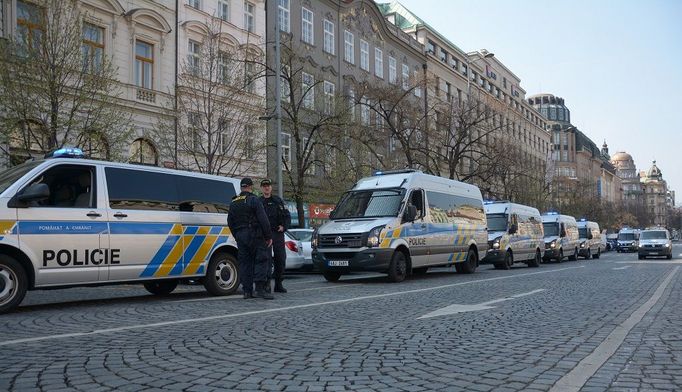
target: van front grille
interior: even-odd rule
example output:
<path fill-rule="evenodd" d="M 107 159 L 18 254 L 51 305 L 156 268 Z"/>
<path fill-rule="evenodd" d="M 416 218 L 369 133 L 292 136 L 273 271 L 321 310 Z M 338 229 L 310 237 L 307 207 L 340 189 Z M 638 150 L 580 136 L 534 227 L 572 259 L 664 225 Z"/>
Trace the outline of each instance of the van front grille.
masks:
<path fill-rule="evenodd" d="M 328 234 L 326 235 L 320 235 L 318 246 L 320 248 L 341 248 L 345 247 L 350 248 L 357 248 L 362 247 L 363 239 L 363 234 Z"/>

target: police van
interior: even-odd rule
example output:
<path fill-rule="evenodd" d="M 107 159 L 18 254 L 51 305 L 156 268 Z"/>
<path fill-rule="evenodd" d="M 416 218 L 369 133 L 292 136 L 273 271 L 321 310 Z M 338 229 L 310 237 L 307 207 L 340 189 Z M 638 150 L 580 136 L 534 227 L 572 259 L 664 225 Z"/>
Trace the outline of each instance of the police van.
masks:
<path fill-rule="evenodd" d="M 240 187 L 237 179 L 151 167 L 74 158 L 84 157 L 79 149 L 57 150 L 49 159 L 29 161 L 0 173 L 0 312 L 8 311 L 20 303 L 27 290 L 125 282 L 141 282 L 151 294 L 166 295 L 173 291 L 180 280 L 190 278 L 202 281 L 207 291 L 215 296 L 235 293 L 239 283 L 236 259 L 236 244 L 227 226 L 227 212 L 232 198 Z"/>
<path fill-rule="evenodd" d="M 352 189 L 343 195 L 330 216 L 331 220 L 316 230 L 312 239 L 314 263 L 328 281 L 337 281 L 341 275 L 353 271 L 373 271 L 387 273 L 390 281 L 401 282 L 409 273 L 420 274 L 426 273 L 429 267 L 453 265 L 458 273 L 474 273 L 481 257 L 485 257 L 487 249 L 487 235 L 486 220 L 480 191 L 476 186 L 427 174 L 413 170 L 401 170 L 381 173 L 359 180 Z"/>
<path fill-rule="evenodd" d="M 541 262 L 544 248 L 542 219 L 539 211 L 535 208 L 528 206 L 504 201 L 484 202 L 488 228 L 488 234 L 489 250 L 483 262 L 493 264 L 496 269 L 508 269 L 516 262 L 524 262 L 530 267 L 538 267 Z"/>
<path fill-rule="evenodd" d="M 623 252 L 634 252 L 638 250 L 639 244 L 639 238 L 640 230 L 638 229 L 629 228 L 625 227 L 620 230 L 618 234 L 617 241 L 617 246 L 616 248 L 618 253 Z"/>
<path fill-rule="evenodd" d="M 589 259 L 592 258 L 596 259 L 600 258 L 602 247 L 602 235 L 598 223 L 582 219 L 577 222 L 578 226 L 580 246 L 579 249 L 579 256 Z"/>
<path fill-rule="evenodd" d="M 545 250 L 543 260 L 554 260 L 561 262 L 567 254 L 569 260 L 577 260 L 579 249 L 579 239 L 577 223 L 574 217 L 566 215 L 562 215 L 555 212 L 548 212 L 542 215 L 543 228 L 544 234 Z"/>

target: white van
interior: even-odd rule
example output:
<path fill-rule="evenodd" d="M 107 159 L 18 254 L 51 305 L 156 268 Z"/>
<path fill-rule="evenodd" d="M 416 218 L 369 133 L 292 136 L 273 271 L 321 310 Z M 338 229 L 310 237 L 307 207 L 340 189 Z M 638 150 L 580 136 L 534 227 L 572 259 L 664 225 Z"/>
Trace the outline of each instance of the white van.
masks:
<path fill-rule="evenodd" d="M 544 260 L 556 260 L 560 263 L 567 254 L 569 260 L 577 260 L 579 245 L 579 239 L 577 223 L 574 217 L 553 212 L 549 212 L 542 215 L 543 226 L 545 247 Z"/>
<path fill-rule="evenodd" d="M 390 281 L 401 282 L 410 273 L 418 274 L 425 273 L 429 267 L 453 265 L 459 273 L 474 273 L 480 258 L 485 257 L 487 249 L 487 236 L 486 221 L 480 190 L 475 186 L 426 174 L 412 169 L 382 173 L 359 180 L 352 189 L 344 194 L 327 222 L 313 234 L 313 262 L 328 281 L 337 281 L 342 274 L 352 271 L 376 271 L 388 274 Z"/>
<path fill-rule="evenodd" d="M 618 232 L 617 245 L 616 249 L 618 253 L 623 252 L 634 252 L 638 250 L 639 246 L 639 236 L 640 230 L 631 228 L 623 228 Z"/>
<path fill-rule="evenodd" d="M 544 248 L 542 219 L 538 210 L 532 207 L 509 202 L 484 202 L 488 229 L 488 236 L 489 250 L 483 263 L 492 263 L 496 269 L 508 269 L 516 262 L 524 262 L 530 267 L 538 267 L 541 262 Z"/>
<path fill-rule="evenodd" d="M 589 259 L 592 258 L 596 259 L 600 258 L 603 246 L 602 239 L 602 235 L 598 223 L 582 219 L 577 222 L 578 226 L 580 247 L 579 250 L 579 256 Z"/>
<path fill-rule="evenodd" d="M 124 282 L 140 282 L 152 294 L 165 295 L 173 291 L 181 279 L 202 280 L 209 294 L 226 295 L 235 292 L 239 282 L 235 243 L 227 226 L 227 212 L 233 196 L 237 193 L 239 180 L 152 167 L 81 159 L 83 153 L 76 149 L 62 149 L 53 154 L 54 158 L 26 162 L 0 173 L 0 312 L 8 311 L 20 303 L 27 290 L 82 285 L 93 285 Z"/>

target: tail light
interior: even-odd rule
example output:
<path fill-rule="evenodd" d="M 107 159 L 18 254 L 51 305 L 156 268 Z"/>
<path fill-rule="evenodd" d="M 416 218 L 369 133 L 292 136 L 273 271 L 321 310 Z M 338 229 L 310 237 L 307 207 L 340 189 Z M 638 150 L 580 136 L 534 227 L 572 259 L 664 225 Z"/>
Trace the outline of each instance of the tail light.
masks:
<path fill-rule="evenodd" d="M 292 241 L 286 241 L 285 244 L 286 247 L 291 251 L 295 253 L 298 253 L 298 247 L 296 243 Z"/>

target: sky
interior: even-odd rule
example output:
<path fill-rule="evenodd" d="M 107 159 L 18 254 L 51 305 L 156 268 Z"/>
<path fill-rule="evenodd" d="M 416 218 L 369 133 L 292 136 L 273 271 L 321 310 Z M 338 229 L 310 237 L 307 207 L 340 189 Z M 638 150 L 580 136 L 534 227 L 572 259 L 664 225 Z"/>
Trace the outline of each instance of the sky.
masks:
<path fill-rule="evenodd" d="M 676 119 L 678 113 L 682 117 L 682 1 L 678 0 L 447 0 L 399 0 L 403 5 L 463 50 L 467 52 L 485 48 L 522 80 L 521 84 L 528 96 L 540 93 L 550 93 L 563 98 L 571 113 L 571 123 L 591 138 L 600 147 L 605 139 L 611 155 L 625 150 L 632 155 L 638 170 L 649 170 L 654 159 L 669 187 L 677 193 L 676 205 L 682 206 L 682 121 Z"/>

